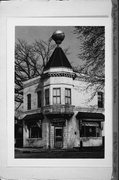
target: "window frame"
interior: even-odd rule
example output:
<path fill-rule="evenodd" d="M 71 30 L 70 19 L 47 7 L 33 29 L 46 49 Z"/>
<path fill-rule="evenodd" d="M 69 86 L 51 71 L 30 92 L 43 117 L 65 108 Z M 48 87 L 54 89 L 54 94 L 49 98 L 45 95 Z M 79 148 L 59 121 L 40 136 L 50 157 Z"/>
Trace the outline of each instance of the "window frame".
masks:
<path fill-rule="evenodd" d="M 104 93 L 100 91 L 98 93 L 98 108 L 104 108 Z"/>
<path fill-rule="evenodd" d="M 99 124 L 99 126 L 91 126 L 81 125 L 80 134 L 81 137 L 84 137 L 89 138 L 87 137 L 91 138 L 98 137 L 96 138 L 100 137 L 100 133 L 101 129 Z M 90 129 L 88 128 L 94 129 L 95 127 L 95 135 L 89 136 L 91 135 L 86 135 L 89 133 L 86 131 Z M 98 128 L 98 132 L 97 130 Z"/>
<path fill-rule="evenodd" d="M 39 126 L 38 128 L 37 124 L 36 126 L 32 126 L 32 124 L 29 128 L 29 138 L 32 139 L 37 138 L 42 139 L 42 123 L 40 128 Z M 32 135 L 33 131 L 32 133 L 33 129 L 35 129 L 34 132 L 36 133 L 37 132 L 38 133 L 36 137 L 33 137 Z M 38 130 L 39 128 L 39 132 Z M 40 133 L 40 131 L 41 131 L 41 132 Z"/>
<path fill-rule="evenodd" d="M 37 107 L 40 108 L 42 107 L 42 99 L 41 101 L 42 93 L 40 89 L 38 92 L 37 90 Z"/>
<path fill-rule="evenodd" d="M 45 88 L 45 105 L 49 105 L 50 103 L 50 91 L 48 87 L 46 90 Z M 47 92 L 49 93 L 46 93 Z M 46 96 L 47 95 L 49 96 Z"/>
<path fill-rule="evenodd" d="M 71 103 L 72 100 L 71 99 L 71 88 L 65 88 L 65 105 L 71 105 L 72 101 Z M 66 90 L 67 92 L 69 89 L 70 95 L 69 97 L 68 95 L 68 91 L 67 93 L 66 95 Z M 67 102 L 70 101 L 70 103 Z"/>
<path fill-rule="evenodd" d="M 56 105 L 61 104 L 61 88 L 59 87 L 55 88 L 53 88 L 53 105 Z M 54 95 L 54 90 L 56 90 L 56 95 Z M 54 103 L 54 98 L 56 98 L 56 103 Z M 57 90 L 59 90 L 59 95 L 57 94 Z M 58 101 L 58 97 L 59 99 L 59 103 L 57 103 Z"/>
<path fill-rule="evenodd" d="M 27 94 L 27 110 L 31 110 L 31 94 Z"/>

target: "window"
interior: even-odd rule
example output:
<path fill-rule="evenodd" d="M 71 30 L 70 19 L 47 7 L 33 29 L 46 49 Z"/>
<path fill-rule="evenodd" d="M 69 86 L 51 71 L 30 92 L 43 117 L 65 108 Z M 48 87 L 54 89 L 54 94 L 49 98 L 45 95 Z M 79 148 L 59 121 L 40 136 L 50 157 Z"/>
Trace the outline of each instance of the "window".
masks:
<path fill-rule="evenodd" d="M 37 94 L 37 103 L 39 109 L 41 106 L 41 91 L 38 91 Z"/>
<path fill-rule="evenodd" d="M 100 108 L 104 108 L 104 93 L 102 92 L 98 92 L 98 107 Z"/>
<path fill-rule="evenodd" d="M 81 127 L 80 132 L 81 137 L 99 137 L 100 135 L 100 127 L 98 123 L 83 123 Z"/>
<path fill-rule="evenodd" d="M 53 104 L 61 104 L 61 89 L 59 88 L 53 88 Z"/>
<path fill-rule="evenodd" d="M 66 88 L 65 91 L 65 104 L 71 104 L 71 89 Z"/>
<path fill-rule="evenodd" d="M 45 105 L 49 105 L 49 89 L 45 89 Z"/>
<path fill-rule="evenodd" d="M 30 124 L 29 131 L 29 138 L 42 138 L 42 126 L 41 121 L 35 123 L 31 125 Z"/>
<path fill-rule="evenodd" d="M 31 108 L 31 94 L 28 94 L 27 97 L 27 109 L 30 110 Z"/>

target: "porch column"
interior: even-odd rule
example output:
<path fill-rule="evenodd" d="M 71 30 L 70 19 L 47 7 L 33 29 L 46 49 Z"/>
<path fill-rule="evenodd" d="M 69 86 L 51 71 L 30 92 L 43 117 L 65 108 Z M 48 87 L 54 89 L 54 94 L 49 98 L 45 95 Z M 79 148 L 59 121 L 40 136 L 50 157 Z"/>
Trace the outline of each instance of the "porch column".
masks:
<path fill-rule="evenodd" d="M 29 135 L 29 131 L 27 126 L 23 121 L 23 145 L 24 147 L 27 146 L 27 142 L 26 139 L 28 139 Z"/>
<path fill-rule="evenodd" d="M 50 125 L 50 147 L 53 148 L 54 148 L 54 127 L 51 123 Z"/>
<path fill-rule="evenodd" d="M 63 126 L 63 148 L 66 149 L 67 147 L 67 132 L 68 134 L 67 129 L 67 121 L 66 119 L 65 126 Z"/>

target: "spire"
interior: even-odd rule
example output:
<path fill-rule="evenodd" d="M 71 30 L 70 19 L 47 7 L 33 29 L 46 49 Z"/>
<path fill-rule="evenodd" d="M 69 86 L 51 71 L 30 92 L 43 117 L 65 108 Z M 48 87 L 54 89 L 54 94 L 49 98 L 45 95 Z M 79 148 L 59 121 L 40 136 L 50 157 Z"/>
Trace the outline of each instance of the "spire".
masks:
<path fill-rule="evenodd" d="M 59 30 L 58 30 L 54 32 L 52 36 L 52 38 L 55 42 L 57 45 L 57 46 L 54 51 L 49 60 L 44 68 L 44 70 L 47 70 L 51 68 L 63 67 L 72 69 L 72 67 L 66 56 L 61 47 L 58 46 L 62 43 L 63 39 L 64 41 L 65 36 L 64 32 L 63 32 Z"/>

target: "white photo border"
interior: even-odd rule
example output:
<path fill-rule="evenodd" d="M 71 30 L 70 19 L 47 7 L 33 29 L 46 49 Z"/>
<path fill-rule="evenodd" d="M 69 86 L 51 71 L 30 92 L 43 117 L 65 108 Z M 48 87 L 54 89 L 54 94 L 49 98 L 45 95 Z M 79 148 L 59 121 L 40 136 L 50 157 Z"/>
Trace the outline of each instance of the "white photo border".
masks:
<path fill-rule="evenodd" d="M 29 167 L 33 166 L 38 167 L 112 167 L 112 139 L 113 125 L 112 118 L 113 120 L 112 104 L 112 66 L 113 65 L 112 58 L 112 37 L 111 22 L 110 18 L 106 17 L 65 17 L 42 17 L 40 18 L 36 17 L 32 18 L 28 17 L 27 18 L 23 17 L 24 18 L 18 17 L 11 17 L 7 18 L 7 126 L 8 148 L 8 166 L 25 166 Z M 15 26 L 105 26 L 105 80 L 106 78 L 105 85 L 105 152 L 104 159 L 15 159 L 14 156 L 14 62 L 15 56 L 14 58 L 15 38 Z"/>

